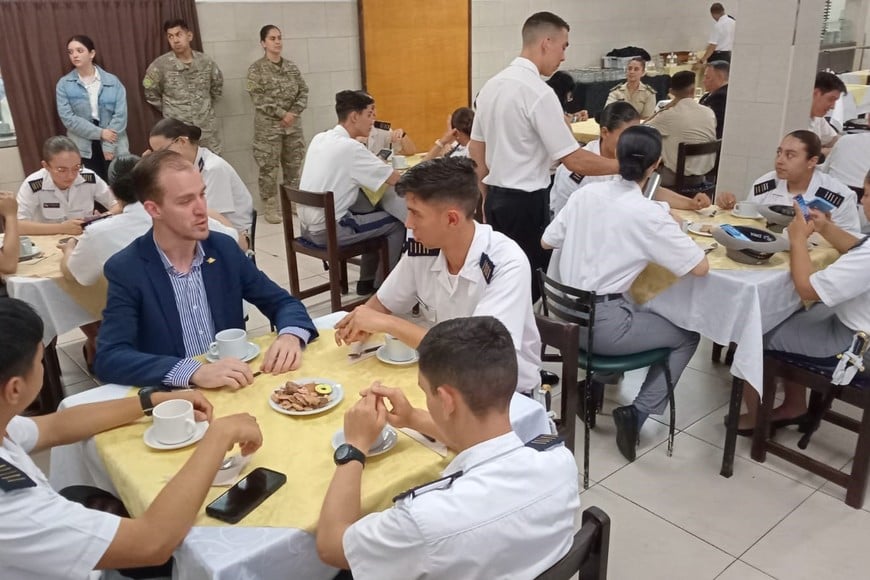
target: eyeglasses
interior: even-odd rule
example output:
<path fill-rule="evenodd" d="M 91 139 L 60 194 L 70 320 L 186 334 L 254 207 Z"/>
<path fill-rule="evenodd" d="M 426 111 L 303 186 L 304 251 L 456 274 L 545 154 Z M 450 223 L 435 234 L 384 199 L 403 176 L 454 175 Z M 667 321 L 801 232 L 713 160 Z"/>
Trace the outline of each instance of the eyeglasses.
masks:
<path fill-rule="evenodd" d="M 70 168 L 64 167 L 50 167 L 49 170 L 59 175 L 66 175 L 70 173 L 78 173 L 82 170 L 82 165 L 78 164 Z"/>

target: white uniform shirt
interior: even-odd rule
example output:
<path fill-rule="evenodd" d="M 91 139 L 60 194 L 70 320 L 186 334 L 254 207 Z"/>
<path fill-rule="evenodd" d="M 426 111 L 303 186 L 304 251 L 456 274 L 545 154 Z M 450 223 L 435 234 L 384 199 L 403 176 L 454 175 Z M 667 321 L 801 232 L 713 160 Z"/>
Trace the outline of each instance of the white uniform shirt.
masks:
<path fill-rule="evenodd" d="M 825 305 L 832 308 L 843 324 L 854 331 L 870 332 L 870 244 L 866 241 L 861 245 L 844 254 L 828 267 L 811 275 L 810 283 Z"/>
<path fill-rule="evenodd" d="M 808 129 L 819 136 L 822 146 L 827 147 L 837 138 L 839 134 L 835 128 L 823 117 L 810 117 Z"/>
<path fill-rule="evenodd" d="M 733 51 L 736 22 L 731 16 L 725 14 L 718 19 L 713 25 L 708 43 L 715 45 L 717 51 Z"/>
<path fill-rule="evenodd" d="M 870 132 L 862 132 L 860 133 L 843 135 L 834 146 L 824 165 L 824 171 L 842 183 L 852 187 L 863 188 L 865 178 L 870 170 Z"/>
<path fill-rule="evenodd" d="M 120 524 L 120 518 L 115 515 L 90 509 L 65 499 L 52 489 L 46 477 L 27 454 L 36 444 L 39 436 L 36 422 L 26 417 L 13 417 L 7 428 L 7 434 L 0 447 L 0 459 L 18 469 L 35 482 L 37 486 L 8 491 L 0 490 L 0 568 L 2 577 L 17 580 L 86 579 L 109 547 Z"/>
<path fill-rule="evenodd" d="M 834 178 L 816 169 L 806 191 L 802 194 L 805 201 L 809 202 L 818 197 L 825 199 L 837 206 L 831 213 L 832 221 L 839 227 L 857 235 L 861 232 L 857 204 L 857 196 L 852 190 Z M 787 182 L 776 177 L 776 171 L 770 171 L 755 181 L 747 199 L 765 205 L 793 205 L 795 196 L 788 191 Z"/>
<path fill-rule="evenodd" d="M 108 209 L 117 203 L 107 184 L 93 172 L 83 168 L 68 190 L 61 190 L 56 187 L 48 170 L 43 168 L 27 177 L 19 189 L 17 196 L 18 206 L 17 219 L 43 223 L 60 223 L 70 219 L 80 219 L 93 215 L 95 200 Z"/>
<path fill-rule="evenodd" d="M 252 223 L 253 202 L 251 194 L 233 167 L 225 160 L 205 147 L 199 147 L 194 164 L 200 171 L 206 188 L 206 199 L 208 207 L 224 215 L 239 232 L 246 232 L 250 230 Z"/>
<path fill-rule="evenodd" d="M 518 356 L 518 391 L 529 392 L 540 384 L 540 338 L 534 318 L 530 293 L 521 291 L 531 285 L 531 273 L 528 259 L 516 243 L 502 234 L 492 230 L 491 226 L 475 223 L 475 233 L 464 264 L 455 281 L 455 287 L 451 282 L 445 256 L 440 253 L 436 256 L 422 256 L 404 255 L 377 292 L 378 300 L 390 311 L 397 314 L 409 313 L 418 302 L 427 326 L 433 326 L 439 322 L 456 318 L 490 315 L 502 322 L 510 333 Z M 489 284 L 485 279 L 481 265 L 484 253 L 494 267 Z"/>
<path fill-rule="evenodd" d="M 554 248 L 561 248 L 558 267 L 561 282 L 578 289 L 605 294 L 619 294 L 628 291 L 636 277 L 652 262 L 663 266 L 679 277 L 691 271 L 704 257 L 703 251 L 679 226 L 662 204 L 645 198 L 636 183 L 620 179 L 616 181 L 589 184 L 571 197 L 566 205 L 544 232 L 543 241 Z"/>
<path fill-rule="evenodd" d="M 147 232 L 153 225 L 151 217 L 145 210 L 141 203 L 136 202 L 125 206 L 122 213 L 94 223 L 85 229 L 69 258 L 68 268 L 80 285 L 88 286 L 95 284 L 102 275 L 105 263 L 113 255 L 126 247 L 134 240 Z M 216 220 L 209 218 L 209 230 L 225 234 L 237 240 L 239 235 L 236 229 L 225 226 Z"/>
<path fill-rule="evenodd" d="M 512 432 L 478 444 L 458 454 L 443 473 L 449 475 L 462 470 L 464 474 L 451 483 L 399 500 L 393 508 L 366 516 L 349 527 L 343 536 L 343 547 L 354 577 L 359 580 L 413 580 L 436 579 L 467 580 L 502 580 L 533 579 L 563 557 L 571 547 L 575 517 L 580 504 L 576 463 L 571 453 L 563 446 L 540 452 L 527 447 Z"/>
<path fill-rule="evenodd" d="M 553 184 L 550 193 L 550 208 L 553 215 L 557 214 L 566 204 L 570 196 L 581 187 L 591 183 L 611 181 L 620 179 L 619 174 L 594 176 L 584 176 L 571 172 L 564 164 L 560 164 L 556 171 Z M 591 152 L 600 155 L 600 140 L 593 140 L 585 145 L 583 149 Z"/>
<path fill-rule="evenodd" d="M 335 211 L 336 220 L 341 220 L 356 201 L 361 186 L 373 191 L 378 190 L 392 174 L 393 168 L 385 163 L 368 150 L 364 144 L 352 138 L 344 127 L 338 125 L 331 129 L 320 133 L 313 138 L 308 148 L 300 180 L 300 189 L 305 191 L 320 192 L 332 191 L 334 195 Z M 299 206 L 298 211 L 299 218 L 303 227 L 313 234 L 326 230 L 324 211 L 314 208 Z"/>
<path fill-rule="evenodd" d="M 550 180 L 550 166 L 579 148 L 579 146 L 565 122 L 562 108 L 553 90 L 542 79 L 536 65 L 522 57 L 517 57 L 505 69 L 486 82 L 477 98 L 477 112 L 473 124 L 471 138 L 486 144 L 485 160 L 490 172 L 483 180 L 485 184 L 532 192 L 548 187 Z"/>

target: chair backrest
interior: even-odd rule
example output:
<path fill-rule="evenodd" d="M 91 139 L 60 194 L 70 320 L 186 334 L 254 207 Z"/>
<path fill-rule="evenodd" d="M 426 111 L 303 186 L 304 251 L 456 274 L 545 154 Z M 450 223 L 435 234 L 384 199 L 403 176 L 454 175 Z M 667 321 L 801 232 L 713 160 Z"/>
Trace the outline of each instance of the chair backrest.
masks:
<path fill-rule="evenodd" d="M 717 140 L 704 143 L 678 143 L 678 152 L 677 163 L 675 174 L 676 175 L 674 188 L 679 193 L 684 187 L 686 158 L 697 156 L 715 154 L 715 160 L 713 168 L 706 174 L 716 176 L 718 173 L 722 140 Z M 715 176 L 713 185 L 715 186 Z"/>
<path fill-rule="evenodd" d="M 558 321 L 535 313 L 535 320 L 542 344 L 541 361 L 560 361 L 562 365 L 561 374 L 562 421 L 560 423 L 560 434 L 564 437 L 566 446 L 573 454 L 575 445 L 575 423 L 573 419 L 577 406 L 578 390 L 572 386 L 577 385 L 577 353 L 579 349 L 579 326 L 574 323 Z M 559 355 L 548 354 L 544 352 L 548 346 L 559 350 Z M 548 398 L 547 411 L 550 411 Z"/>
<path fill-rule="evenodd" d="M 256 241 L 256 235 L 258 216 L 258 212 L 256 208 L 253 208 L 252 213 L 252 219 L 251 226 L 249 232 L 249 249 L 250 255 L 253 259 L 256 249 L 255 247 Z"/>
<path fill-rule="evenodd" d="M 303 206 L 316 208 L 324 210 L 328 242 L 328 247 L 338 247 L 337 239 L 334 198 L 333 192 L 312 192 L 295 189 L 282 185 L 280 189 L 281 195 L 281 203 L 285 236 L 288 243 L 294 239 L 294 227 L 292 208 L 292 203 Z"/>
<path fill-rule="evenodd" d="M 564 557 L 546 571 L 539 575 L 535 580 L 569 580 L 579 572 L 579 577 L 583 580 L 606 580 L 609 546 L 610 519 L 604 511 L 596 507 L 590 507 L 583 511 L 581 529 L 575 534 L 572 547 Z"/>
<path fill-rule="evenodd" d="M 539 277 L 543 313 L 547 318 L 551 315 L 561 320 L 575 324 L 586 329 L 587 337 L 585 351 L 591 355 L 586 357 L 587 366 L 586 371 L 588 376 L 591 371 L 593 346 L 593 330 L 595 315 L 596 293 L 577 289 L 560 283 L 550 278 L 539 268 L 537 272 Z"/>

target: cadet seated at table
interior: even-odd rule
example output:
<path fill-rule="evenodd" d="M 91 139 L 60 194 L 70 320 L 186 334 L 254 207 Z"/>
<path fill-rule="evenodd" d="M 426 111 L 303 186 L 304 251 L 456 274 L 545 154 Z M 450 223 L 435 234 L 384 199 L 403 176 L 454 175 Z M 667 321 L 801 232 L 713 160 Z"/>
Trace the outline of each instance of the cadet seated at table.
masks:
<path fill-rule="evenodd" d="M 82 405 L 47 415 L 28 417 L 20 415 L 37 397 L 43 382 L 43 323 L 30 306 L 16 299 L 4 298 L 0 300 L 0 433 L 4 433 L 0 447 L 0 538 L 0 561 L 4 564 L 3 576 L 19 580 L 61 578 L 87 578 L 92 570 L 155 566 L 165 563 L 190 530 L 228 448 L 240 443 L 242 454 L 249 455 L 262 445 L 262 435 L 254 417 L 247 414 L 239 414 L 212 420 L 212 407 L 204 396 L 197 391 L 157 392 L 143 398 L 129 397 L 112 401 Z M 171 398 L 192 401 L 198 420 L 210 420 L 211 425 L 189 459 L 167 484 L 141 516 L 134 519 L 88 508 L 68 500 L 51 488 L 47 478 L 32 460 L 29 454 L 85 440 L 96 434 L 140 419 L 156 405 Z"/>
<path fill-rule="evenodd" d="M 775 170 L 765 174 L 755 181 L 746 199 L 752 202 L 767 205 L 777 204 L 791 206 L 799 195 L 807 204 L 817 198 L 823 199 L 835 207 L 831 212 L 831 219 L 841 229 L 857 234 L 861 231 L 860 220 L 858 214 L 856 193 L 833 177 L 823 172 L 818 164 L 822 154 L 821 142 L 816 134 L 807 130 L 797 130 L 785 135 L 776 151 Z M 720 199 L 733 199 L 733 194 L 725 194 Z"/>
<path fill-rule="evenodd" d="M 337 467 L 325 497 L 317 530 L 317 549 L 322 560 L 330 565 L 351 570 L 354 579 L 414 578 L 534 578 L 562 557 L 570 548 L 579 501 L 577 468 L 572 454 L 560 444 L 538 450 L 524 444 L 511 429 L 508 410 L 517 380 L 517 361 L 510 333 L 497 319 L 487 316 L 447 320 L 430 329 L 419 345 L 419 385 L 425 394 L 429 412 L 411 407 L 400 390 L 373 385 L 345 415 L 344 430 L 347 443 L 336 450 L 334 458 Z M 397 497 L 393 508 L 361 518 L 360 491 L 366 459 L 364 450 L 371 448 L 387 422 L 397 427 L 414 426 L 419 415 L 425 415 L 451 449 L 458 453 L 438 481 L 420 485 Z"/>
<path fill-rule="evenodd" d="M 209 231 L 204 181 L 194 166 L 174 151 L 160 151 L 143 158 L 132 170 L 133 187 L 152 219 L 154 227 L 108 260 L 103 271 L 108 282 L 107 302 L 97 342 L 96 373 L 103 382 L 131 385 L 155 385 L 241 388 L 254 382 L 251 369 L 236 357 L 203 364 L 194 358 L 207 352 L 216 332 L 231 328 L 244 328 L 243 299 L 257 307 L 278 330 L 278 336 L 266 351 L 261 371 L 280 374 L 300 367 L 303 347 L 318 334 L 302 303 L 266 277 L 230 237 Z"/>
<path fill-rule="evenodd" d="M 646 62 L 642 57 L 633 57 L 626 67 L 626 81 L 614 87 L 608 95 L 605 105 L 615 102 L 622 101 L 629 102 L 637 111 L 643 119 L 647 119 L 653 115 L 657 99 L 656 90 L 640 81 L 645 72 Z"/>
<path fill-rule="evenodd" d="M 839 227 L 824 214 L 811 209 L 811 220 L 805 220 L 799 208 L 795 203 L 796 217 L 788 227 L 791 276 L 798 294 L 804 302 L 816 302 L 809 309 L 801 308 L 778 326 L 764 335 L 764 349 L 789 353 L 813 359 L 818 366 L 832 369 L 839 363 L 835 356 L 850 349 L 855 332 L 870 332 L 870 244 L 867 236 L 860 236 Z M 772 412 L 771 425 L 774 429 L 792 425 L 800 425 L 808 420 L 805 386 L 786 382 L 784 401 Z M 842 254 L 835 262 L 816 273 L 810 259 L 807 240 L 813 232 L 817 232 Z M 743 397 L 749 413 L 740 416 L 738 435 L 752 435 L 759 401 L 756 389 L 745 383 Z M 870 220 L 870 196 L 864 195 L 861 202 L 863 212 Z M 870 349 L 864 353 L 864 367 L 870 370 Z M 870 173 L 865 180 L 865 187 L 870 185 Z"/>
<path fill-rule="evenodd" d="M 662 316 L 640 310 L 624 296 L 637 276 L 652 262 L 659 264 L 678 276 L 707 274 L 709 267 L 707 259 L 700 247 L 682 231 L 667 209 L 643 196 L 641 189 L 660 161 L 661 140 L 657 130 L 644 126 L 635 126 L 624 130 L 616 148 L 622 180 L 591 184 L 579 195 L 573 195 L 545 232 L 541 243 L 546 248 L 561 248 L 558 265 L 560 281 L 568 286 L 597 293 L 593 353 L 607 356 L 624 355 L 660 348 L 672 348 L 669 363 L 671 375 L 675 385 L 697 347 L 699 335 L 676 326 Z M 614 409 L 613 416 L 617 429 L 617 444 L 622 454 L 631 461 L 635 459 L 640 429 L 649 414 L 662 414 L 668 403 L 668 389 L 662 367 L 658 365 L 649 370 L 640 391 L 632 404 Z M 587 333 L 581 332 L 581 347 L 586 348 Z"/>
<path fill-rule="evenodd" d="M 534 319 L 530 293 L 519 290 L 531 286 L 531 273 L 528 260 L 515 241 L 485 225 L 475 222 L 474 214 L 480 196 L 473 161 L 463 158 L 444 158 L 421 163 L 407 171 L 397 185 L 397 191 L 407 202 L 409 214 L 406 225 L 415 237 L 407 241 L 405 254 L 374 296 L 336 324 L 336 340 L 339 344 L 363 341 L 372 333 L 387 332 L 415 349 L 433 324 L 453 318 L 489 315 L 496 317 L 509 329 L 519 362 L 518 391 L 528 393 L 540 384 L 540 339 Z M 410 313 L 419 303 L 420 323 L 399 317 Z"/>
<path fill-rule="evenodd" d="M 0 274 L 11 274 L 16 271 L 20 252 L 17 215 L 17 201 L 15 195 L 10 192 L 0 192 L 0 227 L 4 235 L 0 251 Z M 4 286 L 0 282 L 0 296 L 5 295 L 3 291 Z"/>
<path fill-rule="evenodd" d="M 468 157 L 468 145 L 474 118 L 474 111 L 467 107 L 460 107 L 451 114 L 447 121 L 447 131 L 438 139 L 434 143 L 432 147 L 422 159 L 427 160 L 442 157 Z"/>
<path fill-rule="evenodd" d="M 78 146 L 66 136 L 54 136 L 45 141 L 42 150 L 42 169 L 26 177 L 18 192 L 18 217 L 21 235 L 81 234 L 83 221 L 95 214 L 95 201 L 113 213 L 120 211 L 108 186 L 100 177 L 90 170 L 83 168 Z"/>

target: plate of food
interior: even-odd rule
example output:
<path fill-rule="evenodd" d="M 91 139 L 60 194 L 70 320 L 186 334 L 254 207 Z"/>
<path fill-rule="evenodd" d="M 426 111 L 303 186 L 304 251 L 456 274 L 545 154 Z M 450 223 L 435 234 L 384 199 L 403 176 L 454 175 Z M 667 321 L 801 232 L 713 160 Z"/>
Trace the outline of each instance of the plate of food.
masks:
<path fill-rule="evenodd" d="M 714 228 L 716 227 L 716 224 L 706 223 L 707 224 L 702 223 L 690 222 L 688 225 L 687 230 L 688 232 L 696 235 L 708 237 L 712 237 Z"/>
<path fill-rule="evenodd" d="M 276 388 L 270 393 L 269 404 L 276 411 L 283 414 L 294 416 L 301 416 L 312 415 L 324 412 L 336 406 L 342 401 L 344 394 L 342 386 L 337 382 L 322 378 L 301 378 L 290 381 Z"/>

